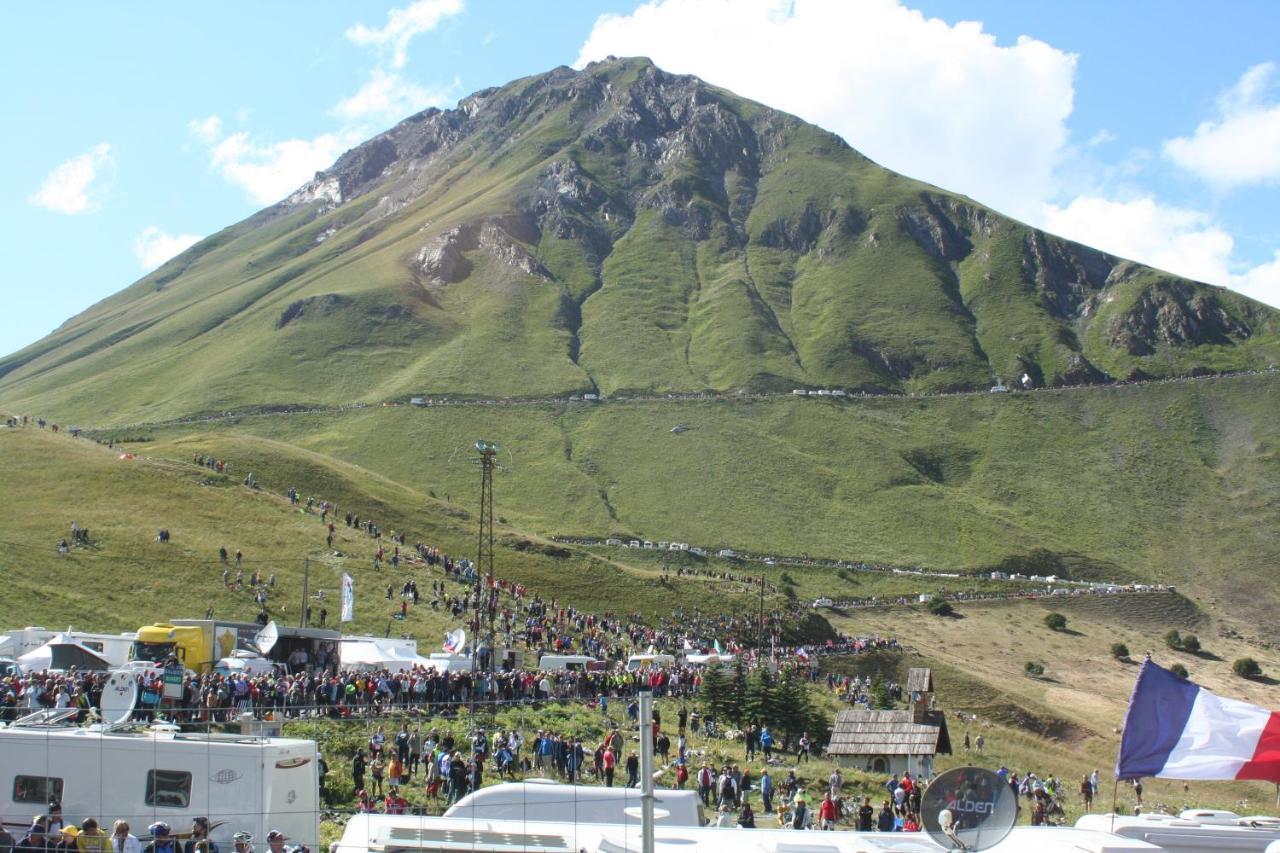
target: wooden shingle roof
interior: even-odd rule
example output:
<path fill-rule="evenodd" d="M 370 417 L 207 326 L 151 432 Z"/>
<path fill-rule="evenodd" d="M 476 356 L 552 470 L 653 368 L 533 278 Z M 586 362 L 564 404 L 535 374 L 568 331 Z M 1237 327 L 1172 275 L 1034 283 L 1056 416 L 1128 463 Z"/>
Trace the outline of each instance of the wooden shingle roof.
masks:
<path fill-rule="evenodd" d="M 916 693 L 933 692 L 933 687 L 931 673 L 931 669 L 927 668 L 910 668 L 907 681 L 907 690 L 908 694 Z"/>
<path fill-rule="evenodd" d="M 911 710 L 844 710 L 837 715 L 828 750 L 831 755 L 919 755 L 950 754 L 951 750 L 944 714 L 935 710 L 928 712 L 924 723 L 913 723 Z"/>

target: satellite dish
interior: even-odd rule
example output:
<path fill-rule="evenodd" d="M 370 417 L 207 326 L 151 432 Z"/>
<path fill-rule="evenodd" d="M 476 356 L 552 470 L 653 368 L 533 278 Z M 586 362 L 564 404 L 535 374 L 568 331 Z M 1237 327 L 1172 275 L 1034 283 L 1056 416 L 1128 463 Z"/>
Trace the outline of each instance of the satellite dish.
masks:
<path fill-rule="evenodd" d="M 137 685 L 134 673 L 127 670 L 118 670 L 111 672 L 103 689 L 100 702 L 100 707 L 104 724 L 110 727 L 122 725 L 128 721 L 133 711 L 137 696 Z"/>
<path fill-rule="evenodd" d="M 943 773 L 931 782 L 922 797 L 921 808 L 923 828 L 938 843 L 948 850 L 981 851 L 999 844 L 1009 833 L 1017 819 L 1017 802 L 1011 788 L 992 771 L 975 767 L 958 767 Z"/>
<path fill-rule="evenodd" d="M 264 656 L 268 654 L 278 641 L 278 629 L 276 624 L 273 619 L 267 623 L 263 628 L 258 631 L 254 638 L 255 645 L 260 653 Z"/>
<path fill-rule="evenodd" d="M 624 809 L 624 814 L 635 819 L 639 820 L 643 819 L 643 807 L 639 806 L 632 806 Z M 654 820 L 660 820 L 670 816 L 670 811 L 656 807 L 653 811 Z"/>
<path fill-rule="evenodd" d="M 466 636 L 465 629 L 459 628 L 446 633 L 443 648 L 446 652 L 455 653 L 461 652 L 465 648 Z"/>

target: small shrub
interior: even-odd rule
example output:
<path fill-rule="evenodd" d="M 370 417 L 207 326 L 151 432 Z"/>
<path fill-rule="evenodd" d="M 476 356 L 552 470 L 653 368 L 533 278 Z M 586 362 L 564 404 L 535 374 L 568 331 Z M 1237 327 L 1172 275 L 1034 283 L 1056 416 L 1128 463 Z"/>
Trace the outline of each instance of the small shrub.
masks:
<path fill-rule="evenodd" d="M 1256 660 L 1250 657 L 1246 657 L 1235 660 L 1232 667 L 1234 673 L 1240 677 L 1249 678 L 1254 678 L 1262 675 L 1262 669 Z"/>
<path fill-rule="evenodd" d="M 1054 631 L 1059 631 L 1064 630 L 1067 626 L 1067 618 L 1061 613 L 1053 612 L 1046 615 L 1044 619 L 1045 626 Z"/>
<path fill-rule="evenodd" d="M 1040 676 L 1044 674 L 1045 669 L 1043 665 L 1036 662 L 1029 661 L 1025 663 L 1024 669 L 1026 673 L 1031 676 Z"/>
<path fill-rule="evenodd" d="M 1111 643 L 1110 651 L 1113 658 L 1124 660 L 1129 658 L 1130 652 L 1126 644 L 1119 642 Z"/>
<path fill-rule="evenodd" d="M 1201 652 L 1201 644 L 1196 635 L 1188 635 L 1182 636 L 1182 650 L 1193 654 Z"/>
<path fill-rule="evenodd" d="M 940 598 L 936 598 L 928 603 L 928 611 L 935 616 L 950 616 L 954 614 L 954 609 L 949 601 Z"/>
<path fill-rule="evenodd" d="M 797 598 L 797 592 L 794 586 L 788 585 L 784 585 L 780 588 L 784 597 L 790 602 L 794 602 Z"/>
<path fill-rule="evenodd" d="M 1185 680 L 1190 676 L 1185 666 L 1179 663 L 1175 663 L 1170 667 L 1170 671 L 1178 677 Z"/>
<path fill-rule="evenodd" d="M 795 585 L 795 581 L 789 572 L 783 571 L 780 576 L 780 583 L 786 585 Z"/>
<path fill-rule="evenodd" d="M 1164 639 L 1168 647 L 1175 650 L 1181 650 L 1183 641 L 1179 632 L 1175 629 L 1170 629 L 1165 635 Z"/>

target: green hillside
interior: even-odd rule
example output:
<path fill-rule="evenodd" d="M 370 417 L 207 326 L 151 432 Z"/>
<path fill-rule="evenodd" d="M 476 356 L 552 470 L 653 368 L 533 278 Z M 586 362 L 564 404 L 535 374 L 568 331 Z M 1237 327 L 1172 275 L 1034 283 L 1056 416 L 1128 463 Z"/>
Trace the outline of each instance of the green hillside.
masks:
<path fill-rule="evenodd" d="M 474 94 L 449 111 L 427 110 L 359 146 L 284 201 L 213 235 L 126 289 L 72 319 L 47 338 L 0 360 L 0 404 L 100 425 L 256 406 L 377 402 L 423 393 L 539 397 L 594 391 L 608 394 L 789 389 L 793 386 L 919 392 L 981 387 L 1026 376 L 1038 386 L 1263 368 L 1280 358 L 1280 313 L 1231 292 L 1183 280 L 1037 231 L 961 197 L 884 170 L 830 133 L 692 78 L 667 74 L 643 59 L 624 59 L 553 71 Z"/>
<path fill-rule="evenodd" d="M 1251 613 L 1280 558 L 1273 535 L 1280 499 L 1280 381 L 1273 374 L 1184 382 L 1039 392 L 1032 395 L 975 394 L 926 399 L 777 400 L 493 406 L 379 407 L 334 414 L 267 415 L 150 429 L 144 452 L 180 459 L 205 450 L 262 470 L 282 447 L 353 465 L 475 510 L 476 473 L 467 451 L 480 435 L 502 443 L 504 471 L 497 477 L 499 512 L 509 523 L 542 535 L 604 537 L 613 534 L 790 555 L 801 554 L 966 572 L 1008 564 L 1110 580 L 1145 579 L 1186 585 Z"/>

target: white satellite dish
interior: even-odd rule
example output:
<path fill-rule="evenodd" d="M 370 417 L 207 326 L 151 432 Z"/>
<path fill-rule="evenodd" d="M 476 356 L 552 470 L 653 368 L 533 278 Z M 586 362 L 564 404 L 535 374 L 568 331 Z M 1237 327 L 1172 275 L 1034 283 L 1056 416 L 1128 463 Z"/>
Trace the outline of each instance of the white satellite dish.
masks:
<path fill-rule="evenodd" d="M 255 645 L 260 653 L 264 656 L 268 654 L 278 641 L 278 629 L 276 624 L 273 619 L 255 634 L 254 641 Z"/>
<path fill-rule="evenodd" d="M 466 635 L 465 629 L 459 628 L 446 633 L 443 647 L 445 651 L 452 653 L 460 653 L 465 647 Z"/>
<path fill-rule="evenodd" d="M 104 724 L 108 727 L 120 726 L 127 722 L 132 714 L 137 698 L 137 686 L 135 674 L 128 670 L 118 670 L 110 673 L 102 692 L 100 703 L 101 712 Z"/>
<path fill-rule="evenodd" d="M 643 807 L 639 806 L 632 806 L 624 809 L 624 814 L 635 819 L 643 819 Z M 670 812 L 665 809 L 654 807 L 654 820 L 661 820 L 670 816 Z"/>

